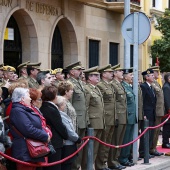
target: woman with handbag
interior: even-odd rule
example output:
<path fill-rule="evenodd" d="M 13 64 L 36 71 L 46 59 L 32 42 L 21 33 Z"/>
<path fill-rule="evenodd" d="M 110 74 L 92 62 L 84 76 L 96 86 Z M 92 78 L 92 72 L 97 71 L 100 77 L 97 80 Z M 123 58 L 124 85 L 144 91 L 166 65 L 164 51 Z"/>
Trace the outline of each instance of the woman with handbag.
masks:
<path fill-rule="evenodd" d="M 42 105 L 42 98 L 41 100 L 42 93 L 39 89 L 31 88 L 29 90 L 31 101 L 31 107 L 33 108 L 34 112 L 38 114 L 40 118 L 42 123 L 42 127 L 50 136 L 51 139 L 52 137 L 52 133 L 50 129 L 47 125 L 46 123 L 46 119 L 43 116 L 40 110 L 39 109 Z M 48 157 L 45 157 L 45 161 L 47 164 L 48 160 Z M 36 170 L 41 170 L 44 168 L 37 167 Z"/>
<path fill-rule="evenodd" d="M 55 154 L 48 156 L 48 161 L 49 163 L 61 160 L 61 157 L 64 140 L 67 140 L 68 138 L 68 134 L 66 128 L 62 122 L 61 116 L 59 112 L 57 105 L 56 107 L 57 99 L 57 88 L 53 86 L 46 86 L 42 91 L 42 98 L 43 102 L 41 107 L 40 110 L 45 118 L 47 123 L 50 127 L 53 135 L 51 139 L 51 142 L 54 147 L 55 151 L 56 149 L 56 154 Z M 42 168 L 45 170 L 61 170 L 61 164 L 59 164 L 52 166 Z"/>
<path fill-rule="evenodd" d="M 58 96 L 57 102 L 57 106 L 59 107 L 61 118 L 62 116 L 62 121 L 63 123 L 66 127 L 68 134 L 68 140 L 65 140 L 64 145 L 62 151 L 62 159 L 69 156 L 74 153 L 77 149 L 77 145 L 75 144 L 80 144 L 82 140 L 81 139 L 76 132 L 71 119 L 68 115 L 64 112 L 66 108 L 66 99 L 64 97 L 60 96 Z M 61 169 L 64 170 L 71 170 L 72 164 L 75 158 L 75 156 L 66 161 L 61 164 Z"/>
<path fill-rule="evenodd" d="M 48 143 L 50 140 L 50 136 L 42 127 L 42 125 L 40 117 L 32 110 L 31 105 L 31 100 L 29 92 L 29 89 L 25 88 L 15 88 L 15 89 L 12 94 L 12 106 L 10 114 L 10 128 L 13 139 L 12 150 L 12 155 L 13 157 L 22 161 L 34 163 L 43 162 L 45 161 L 44 157 L 38 158 L 32 158 L 29 151 L 27 146 L 26 139 L 32 139 Z M 37 168 L 17 163 L 17 170 L 34 170 Z"/>

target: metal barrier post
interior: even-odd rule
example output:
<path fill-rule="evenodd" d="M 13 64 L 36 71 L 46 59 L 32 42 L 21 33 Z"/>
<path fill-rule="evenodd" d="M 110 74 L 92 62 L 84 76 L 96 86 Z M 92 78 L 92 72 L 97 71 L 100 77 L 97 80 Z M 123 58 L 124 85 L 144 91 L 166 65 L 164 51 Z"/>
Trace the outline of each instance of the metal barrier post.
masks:
<path fill-rule="evenodd" d="M 144 164 L 149 164 L 149 130 L 145 132 L 147 133 L 144 134 Z M 144 120 L 144 129 L 148 128 L 149 126 L 149 120 Z"/>
<path fill-rule="evenodd" d="M 93 139 L 90 139 L 88 143 L 88 145 L 87 152 L 88 150 L 87 159 L 87 169 L 89 170 L 93 170 L 93 155 L 94 143 Z M 94 129 L 92 128 L 88 128 L 87 130 L 88 136 L 94 136 Z"/>

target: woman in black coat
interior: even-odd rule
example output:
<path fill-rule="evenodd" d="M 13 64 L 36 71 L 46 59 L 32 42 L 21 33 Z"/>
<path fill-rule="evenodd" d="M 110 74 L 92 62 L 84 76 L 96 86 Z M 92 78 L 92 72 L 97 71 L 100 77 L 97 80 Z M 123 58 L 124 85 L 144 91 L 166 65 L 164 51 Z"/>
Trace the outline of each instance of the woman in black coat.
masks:
<path fill-rule="evenodd" d="M 54 147 L 56 151 L 56 154 L 51 155 L 48 157 L 48 161 L 49 163 L 61 160 L 61 153 L 63 145 L 63 141 L 68 139 L 68 136 L 66 128 L 63 124 L 62 121 L 58 108 L 56 105 L 57 101 L 57 91 L 56 87 L 52 86 L 47 86 L 49 87 L 45 87 L 42 91 L 42 98 L 43 102 L 41 107 L 40 110 L 43 114 L 46 120 L 46 122 L 50 127 L 53 135 L 51 139 L 52 144 Z M 57 164 L 59 165 L 56 165 L 48 167 L 44 167 L 44 170 L 61 170 L 61 164 Z"/>

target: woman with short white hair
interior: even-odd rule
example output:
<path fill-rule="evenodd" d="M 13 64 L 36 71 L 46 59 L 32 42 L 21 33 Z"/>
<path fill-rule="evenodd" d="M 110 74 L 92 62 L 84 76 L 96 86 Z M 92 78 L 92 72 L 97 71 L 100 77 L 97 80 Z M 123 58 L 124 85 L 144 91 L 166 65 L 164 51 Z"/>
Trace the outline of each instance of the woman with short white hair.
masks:
<path fill-rule="evenodd" d="M 57 103 L 56 103 L 59 109 L 63 124 L 65 125 L 67 130 L 68 136 L 68 140 L 65 140 L 64 145 L 62 151 L 62 158 L 64 158 L 70 155 L 76 151 L 77 149 L 77 148 L 76 144 L 80 144 L 81 143 L 81 139 L 76 132 L 76 131 L 73 125 L 72 120 L 68 115 L 64 112 L 66 108 L 66 104 L 67 102 L 65 98 L 61 96 L 57 96 Z M 61 169 L 64 170 L 71 170 L 71 167 L 75 157 L 72 158 L 66 161 L 61 164 Z"/>
<path fill-rule="evenodd" d="M 23 161 L 28 162 L 32 162 L 36 163 L 39 162 L 43 162 L 45 161 L 44 157 L 40 158 L 32 158 L 30 155 L 24 137 L 34 139 L 37 140 L 44 142 L 49 142 L 50 140 L 50 136 L 43 130 L 40 117 L 35 113 L 34 112 L 31 107 L 31 100 L 29 92 L 29 89 L 25 88 L 15 88 L 15 89 L 12 94 L 12 107 L 10 112 L 10 116 L 11 132 L 13 137 L 12 152 L 12 156 L 17 159 Z M 17 163 L 17 170 L 34 170 L 37 168 Z M 25 136 L 23 137 L 17 133 L 17 129 L 23 136 Z"/>

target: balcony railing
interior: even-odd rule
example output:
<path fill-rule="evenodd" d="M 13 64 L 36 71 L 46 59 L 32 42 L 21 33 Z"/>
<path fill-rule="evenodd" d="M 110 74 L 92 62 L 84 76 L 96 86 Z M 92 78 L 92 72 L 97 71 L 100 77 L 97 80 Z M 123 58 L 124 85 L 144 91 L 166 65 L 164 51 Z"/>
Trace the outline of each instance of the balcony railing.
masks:
<path fill-rule="evenodd" d="M 130 0 L 130 2 L 135 4 L 140 5 L 140 0 Z M 106 2 L 124 2 L 124 0 L 106 0 Z"/>
<path fill-rule="evenodd" d="M 81 2 L 90 6 L 94 6 L 99 8 L 103 8 L 109 10 L 116 11 L 114 12 L 124 13 L 124 0 L 76 0 L 80 2 Z M 131 12 L 139 12 L 141 8 L 140 4 L 140 0 L 130 0 L 130 8 Z"/>

